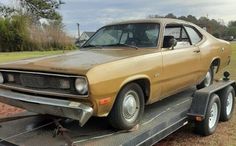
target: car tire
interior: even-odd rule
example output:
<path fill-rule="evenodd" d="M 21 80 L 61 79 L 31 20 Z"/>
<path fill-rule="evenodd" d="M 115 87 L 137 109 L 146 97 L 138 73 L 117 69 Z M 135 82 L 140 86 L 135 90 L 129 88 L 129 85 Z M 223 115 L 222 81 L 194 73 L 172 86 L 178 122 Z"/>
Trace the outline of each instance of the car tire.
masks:
<path fill-rule="evenodd" d="M 206 136 L 210 135 L 214 133 L 218 124 L 220 115 L 221 104 L 219 96 L 215 94 L 211 95 L 209 104 L 208 105 L 207 112 L 204 120 L 200 122 L 195 122 L 195 132 L 201 135 Z"/>
<path fill-rule="evenodd" d="M 220 120 L 224 122 L 230 120 L 232 116 L 234 110 L 235 96 L 235 91 L 233 87 L 232 86 L 228 86 L 228 87 L 224 89 L 224 90 L 219 93 L 219 94 L 221 101 L 221 109 Z"/>
<path fill-rule="evenodd" d="M 139 123 L 144 111 L 144 96 L 143 91 L 139 85 L 135 83 L 130 83 L 121 89 L 121 91 L 119 92 L 115 102 L 111 111 L 108 116 L 108 120 L 111 126 L 117 129 L 123 130 L 127 130 L 131 129 Z"/>
<path fill-rule="evenodd" d="M 206 74 L 206 75 L 203 81 L 198 85 L 197 84 L 197 89 L 201 89 L 209 86 L 212 84 L 213 84 L 214 76 L 214 68 L 215 67 L 211 66 Z"/>

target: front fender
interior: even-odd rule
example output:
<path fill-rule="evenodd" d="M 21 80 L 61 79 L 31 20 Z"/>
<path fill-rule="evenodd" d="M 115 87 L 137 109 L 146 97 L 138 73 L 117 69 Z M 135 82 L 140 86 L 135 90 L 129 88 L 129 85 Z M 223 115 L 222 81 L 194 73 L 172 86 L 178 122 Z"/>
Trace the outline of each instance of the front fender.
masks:
<path fill-rule="evenodd" d="M 111 80 L 106 81 L 104 82 L 100 82 L 90 86 L 92 88 L 90 88 L 92 92 L 90 99 L 92 102 L 94 106 L 94 112 L 95 116 L 104 117 L 102 116 L 107 116 L 111 110 L 114 104 L 120 90 L 126 85 L 131 82 L 142 79 L 146 79 L 150 81 L 150 77 L 144 74 L 138 74 L 140 75 L 136 75 L 128 76 L 124 78 L 118 78 Z M 105 98 L 109 98 L 109 103 L 105 105 L 101 105 L 100 102 L 103 99 L 107 99 Z"/>
<path fill-rule="evenodd" d="M 137 75 L 131 76 L 125 79 L 122 83 L 119 88 L 119 92 L 122 88 L 123 87 L 127 84 L 136 80 L 145 79 L 149 80 L 149 83 L 151 79 L 150 78 L 150 77 L 144 74 L 141 74 Z"/>

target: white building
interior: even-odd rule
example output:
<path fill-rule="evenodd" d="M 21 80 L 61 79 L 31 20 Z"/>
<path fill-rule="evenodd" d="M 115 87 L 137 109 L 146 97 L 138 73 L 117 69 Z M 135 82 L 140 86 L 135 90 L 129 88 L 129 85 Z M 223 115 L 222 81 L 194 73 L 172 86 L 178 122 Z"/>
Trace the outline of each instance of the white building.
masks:
<path fill-rule="evenodd" d="M 84 44 L 95 32 L 83 32 L 80 36 L 78 40 L 76 41 L 76 45 L 80 46 Z"/>

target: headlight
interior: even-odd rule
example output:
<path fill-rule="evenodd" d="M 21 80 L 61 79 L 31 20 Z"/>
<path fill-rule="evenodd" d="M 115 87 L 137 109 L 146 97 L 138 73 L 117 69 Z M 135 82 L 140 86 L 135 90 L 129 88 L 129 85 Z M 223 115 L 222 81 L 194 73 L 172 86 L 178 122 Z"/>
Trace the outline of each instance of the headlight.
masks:
<path fill-rule="evenodd" d="M 78 93 L 83 95 L 87 93 L 88 91 L 88 84 L 85 78 L 77 78 L 75 81 L 75 87 Z"/>
<path fill-rule="evenodd" d="M 0 84 L 3 84 L 4 82 L 3 74 L 0 72 Z"/>

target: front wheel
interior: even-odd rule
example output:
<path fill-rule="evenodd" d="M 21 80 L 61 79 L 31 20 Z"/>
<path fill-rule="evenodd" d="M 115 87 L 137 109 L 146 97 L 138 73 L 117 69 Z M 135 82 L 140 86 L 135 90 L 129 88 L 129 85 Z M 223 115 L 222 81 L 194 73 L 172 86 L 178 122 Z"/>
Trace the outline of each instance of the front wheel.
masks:
<path fill-rule="evenodd" d="M 124 130 L 128 130 L 132 128 L 139 123 L 144 111 L 144 96 L 143 92 L 141 88 L 138 84 L 134 83 L 129 83 L 131 84 L 126 85 L 119 93 L 114 104 L 112 109 L 108 117 L 109 122 L 114 128 Z"/>
<path fill-rule="evenodd" d="M 213 83 L 214 77 L 214 71 L 213 66 L 211 66 L 205 76 L 204 80 L 198 85 L 197 84 L 197 89 L 201 89 L 209 86 Z"/>

